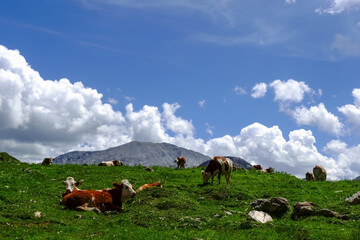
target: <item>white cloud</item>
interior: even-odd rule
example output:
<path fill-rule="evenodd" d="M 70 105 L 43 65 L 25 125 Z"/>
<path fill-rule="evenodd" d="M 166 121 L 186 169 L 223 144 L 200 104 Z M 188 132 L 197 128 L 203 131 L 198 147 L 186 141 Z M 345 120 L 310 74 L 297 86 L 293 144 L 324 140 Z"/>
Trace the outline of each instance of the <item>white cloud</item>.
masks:
<path fill-rule="evenodd" d="M 261 98 L 265 96 L 267 91 L 267 84 L 265 83 L 258 83 L 260 84 L 256 84 L 252 89 L 252 93 L 251 96 L 254 98 Z"/>
<path fill-rule="evenodd" d="M 304 177 L 307 171 L 311 171 L 315 164 L 323 165 L 331 179 L 337 179 L 343 177 L 353 178 L 360 175 L 360 168 L 358 162 L 360 146 L 349 148 L 342 145 L 343 153 L 336 154 L 336 158 L 329 158 L 319 153 L 314 145 L 316 140 L 311 131 L 301 129 L 290 132 L 288 141 L 284 138 L 279 126 L 267 127 L 257 122 L 243 128 L 237 136 L 231 136 L 227 135 L 206 141 L 194 137 L 195 130 L 191 122 L 175 115 L 176 111 L 181 105 L 164 103 L 162 112 L 156 107 L 146 105 L 136 112 L 132 104 L 127 104 L 125 114 L 113 110 L 110 104 L 102 104 L 102 95 L 93 89 L 87 88 L 81 83 L 72 83 L 65 78 L 58 81 L 44 80 L 39 74 L 30 67 L 18 51 L 9 50 L 0 45 L 0 149 L 9 153 L 23 161 L 40 161 L 45 157 L 54 157 L 65 152 L 76 150 L 100 150 L 126 143 L 133 140 L 160 142 L 167 142 L 212 156 L 217 155 L 231 155 L 241 157 L 252 163 L 261 164 L 265 167 L 271 166 L 299 177 Z M 358 105 L 358 90 L 353 93 Z M 328 150 L 337 148 L 333 144 L 328 144 Z"/>
<path fill-rule="evenodd" d="M 113 105 L 115 105 L 119 102 L 117 100 L 112 98 L 108 98 L 108 102 Z"/>
<path fill-rule="evenodd" d="M 191 136 L 193 136 L 194 132 L 194 127 L 191 122 L 183 119 L 179 117 L 175 116 L 175 113 L 178 108 L 180 108 L 180 105 L 176 103 L 172 104 L 165 103 L 164 102 L 163 107 L 164 110 L 162 114 L 162 118 L 165 123 L 166 130 L 167 129 L 168 129 L 172 131 L 176 134 L 181 134 Z"/>
<path fill-rule="evenodd" d="M 234 90 L 234 92 L 238 95 L 245 95 L 246 93 L 246 92 L 243 88 L 239 86 L 235 86 L 233 90 Z"/>
<path fill-rule="evenodd" d="M 287 80 L 289 81 L 274 80 L 269 86 L 273 88 L 275 93 L 275 101 L 285 102 L 292 103 L 292 102 L 297 103 L 301 102 L 303 100 L 305 93 L 313 93 L 312 89 L 308 87 L 308 85 L 301 81 L 301 82 L 291 79 Z"/>
<path fill-rule="evenodd" d="M 296 0 L 285 0 L 286 5 L 287 4 L 291 4 L 296 3 Z"/>
<path fill-rule="evenodd" d="M 332 134 L 336 135 L 340 135 L 344 126 L 339 120 L 337 116 L 327 111 L 327 110 L 322 102 L 317 106 L 313 106 L 308 109 L 304 106 L 295 108 L 295 110 L 292 110 L 290 113 L 295 120 L 296 120 L 297 124 L 301 125 L 316 126 L 322 131 Z"/>
<path fill-rule="evenodd" d="M 318 9 L 317 12 L 322 13 L 337 14 L 342 12 L 346 10 L 358 10 L 360 7 L 360 0 L 332 0 L 331 6 L 329 8 L 325 9 Z"/>
<path fill-rule="evenodd" d="M 200 108 L 204 108 L 206 101 L 204 100 L 200 100 L 198 103 L 198 104 Z"/>
<path fill-rule="evenodd" d="M 352 92 L 352 94 L 354 98 L 354 105 L 349 104 L 338 108 L 339 111 L 345 115 L 348 120 L 355 128 L 359 128 L 360 126 L 360 89 L 354 89 Z"/>
<path fill-rule="evenodd" d="M 213 135 L 213 131 L 211 131 L 215 128 L 212 126 L 208 123 L 206 123 L 206 131 L 211 137 Z"/>

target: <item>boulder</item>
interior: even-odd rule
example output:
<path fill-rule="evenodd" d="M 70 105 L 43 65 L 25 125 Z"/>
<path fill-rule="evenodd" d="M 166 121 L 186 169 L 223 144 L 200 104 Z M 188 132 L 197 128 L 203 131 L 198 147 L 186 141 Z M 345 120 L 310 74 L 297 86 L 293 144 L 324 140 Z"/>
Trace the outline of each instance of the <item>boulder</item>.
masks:
<path fill-rule="evenodd" d="M 272 215 L 281 215 L 285 214 L 289 209 L 290 211 L 290 205 L 287 199 L 286 199 L 282 197 L 274 197 L 276 198 L 266 199 L 259 199 L 252 202 L 251 205 L 254 209 L 259 211 L 263 211 Z"/>
<path fill-rule="evenodd" d="M 264 212 L 255 210 L 251 211 L 250 211 L 248 215 L 248 219 L 256 221 L 261 223 L 265 223 L 273 221 L 272 217 L 268 214 Z"/>
<path fill-rule="evenodd" d="M 292 219 L 294 219 L 306 217 L 310 216 L 315 214 L 315 210 L 313 209 L 315 206 L 315 204 L 310 202 L 295 202 L 293 208 L 293 212 L 291 216 Z"/>
<path fill-rule="evenodd" d="M 360 191 L 354 194 L 354 195 L 349 198 L 346 199 L 346 201 L 352 205 L 355 205 L 360 203 Z"/>
<path fill-rule="evenodd" d="M 333 217 L 344 220 L 348 220 L 350 218 L 346 215 L 341 215 L 336 212 L 332 211 L 328 209 L 320 209 L 317 213 L 317 215 L 320 215 L 326 217 Z"/>
<path fill-rule="evenodd" d="M 313 174 L 314 173 L 307 172 L 306 175 L 306 180 L 309 181 L 314 181 L 315 180 Z"/>
<path fill-rule="evenodd" d="M 325 181 L 326 179 L 327 174 L 326 170 L 321 166 L 317 165 L 313 168 L 313 173 L 315 181 Z"/>

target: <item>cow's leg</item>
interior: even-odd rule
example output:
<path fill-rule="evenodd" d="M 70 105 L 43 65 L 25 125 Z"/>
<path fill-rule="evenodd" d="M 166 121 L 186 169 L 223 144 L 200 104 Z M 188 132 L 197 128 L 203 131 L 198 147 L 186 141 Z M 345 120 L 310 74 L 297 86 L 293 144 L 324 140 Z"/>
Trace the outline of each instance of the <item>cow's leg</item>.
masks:
<path fill-rule="evenodd" d="M 229 184 L 230 182 L 230 174 L 228 173 L 225 175 L 227 183 Z"/>
<path fill-rule="evenodd" d="M 221 175 L 221 171 L 219 171 L 218 175 L 219 185 L 220 183 Z"/>

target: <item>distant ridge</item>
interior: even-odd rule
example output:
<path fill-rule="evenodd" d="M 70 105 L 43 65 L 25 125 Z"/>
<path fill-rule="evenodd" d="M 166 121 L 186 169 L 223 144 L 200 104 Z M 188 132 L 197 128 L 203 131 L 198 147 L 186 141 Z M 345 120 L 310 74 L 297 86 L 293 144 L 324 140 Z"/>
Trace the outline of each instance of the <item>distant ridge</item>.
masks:
<path fill-rule="evenodd" d="M 191 167 L 198 166 L 205 161 L 210 160 L 210 157 L 203 154 L 167 143 L 155 143 L 134 141 L 123 145 L 99 151 L 75 151 L 63 154 L 56 157 L 53 162 L 55 164 L 89 164 L 87 165 L 97 164 L 102 161 L 119 160 L 123 161 L 125 165 L 135 166 L 133 165 L 154 166 L 164 166 L 166 167 L 171 166 L 173 167 L 177 164 L 173 161 L 178 157 L 183 156 L 187 159 L 186 167 Z"/>

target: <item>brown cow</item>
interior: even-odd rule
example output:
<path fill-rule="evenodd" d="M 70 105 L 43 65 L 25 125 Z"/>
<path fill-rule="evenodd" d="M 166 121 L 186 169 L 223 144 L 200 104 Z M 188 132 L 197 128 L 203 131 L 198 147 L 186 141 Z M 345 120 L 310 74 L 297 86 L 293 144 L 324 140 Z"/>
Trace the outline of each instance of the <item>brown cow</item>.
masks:
<path fill-rule="evenodd" d="M 155 182 L 157 183 L 153 183 L 145 184 L 138 188 L 136 191 L 137 192 L 144 190 L 148 188 L 155 187 L 162 187 L 162 186 L 161 182 Z"/>
<path fill-rule="evenodd" d="M 233 163 L 230 159 L 223 157 L 217 156 L 210 160 L 210 161 L 205 170 L 202 171 L 203 180 L 203 184 L 206 184 L 211 177 L 212 181 L 213 184 L 213 182 L 214 176 L 218 175 L 219 185 L 220 181 L 221 175 L 225 175 L 225 176 L 227 183 L 231 183 L 230 182 L 231 173 L 233 169 Z"/>
<path fill-rule="evenodd" d="M 326 170 L 321 166 L 317 165 L 313 168 L 313 173 L 315 181 L 325 181 L 326 179 L 327 174 Z"/>
<path fill-rule="evenodd" d="M 314 173 L 307 172 L 306 175 L 306 180 L 309 181 L 314 181 L 315 180 L 313 174 Z"/>
<path fill-rule="evenodd" d="M 261 171 L 262 170 L 262 166 L 260 165 L 253 165 L 253 168 L 252 169 L 259 171 Z"/>
<path fill-rule="evenodd" d="M 77 191 L 69 194 L 64 197 L 63 200 L 65 207 L 69 209 L 73 209 L 83 211 L 95 211 L 99 213 L 106 211 L 121 211 L 123 208 L 123 203 L 132 197 L 136 195 L 132 185 L 126 180 L 122 180 L 122 183 L 113 183 L 114 188 L 110 189 L 98 190 L 87 190 Z"/>
<path fill-rule="evenodd" d="M 173 161 L 177 163 L 177 168 L 181 169 L 179 168 L 185 168 L 186 161 L 185 157 L 179 157 Z"/>

